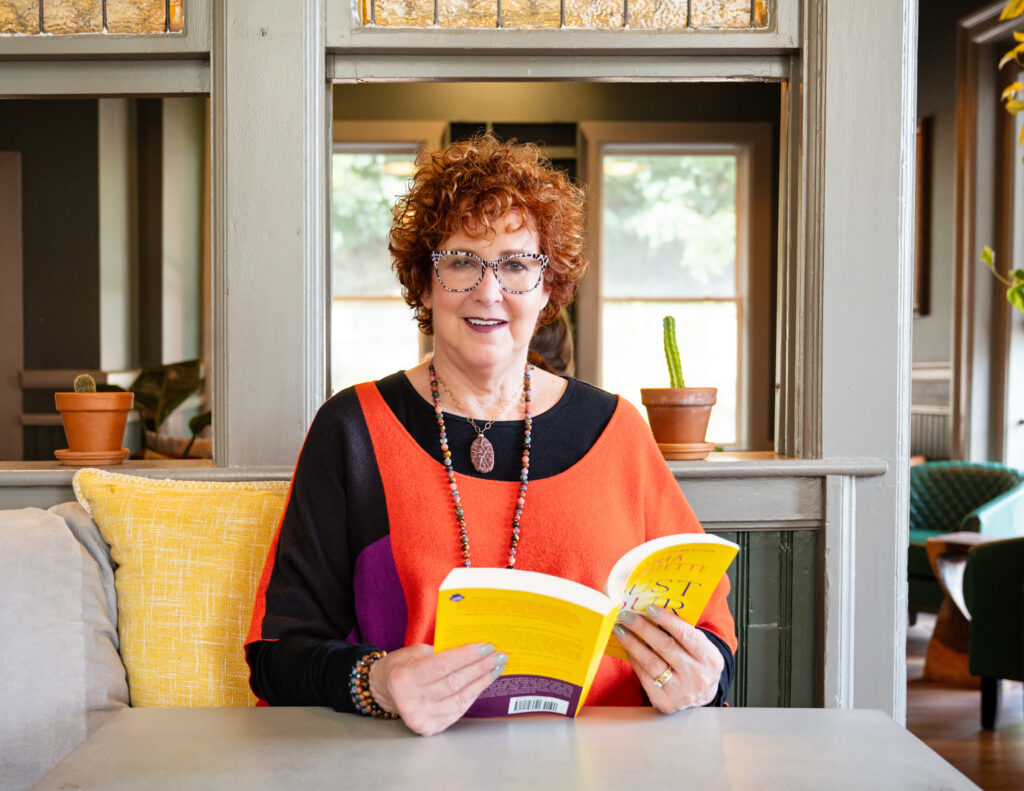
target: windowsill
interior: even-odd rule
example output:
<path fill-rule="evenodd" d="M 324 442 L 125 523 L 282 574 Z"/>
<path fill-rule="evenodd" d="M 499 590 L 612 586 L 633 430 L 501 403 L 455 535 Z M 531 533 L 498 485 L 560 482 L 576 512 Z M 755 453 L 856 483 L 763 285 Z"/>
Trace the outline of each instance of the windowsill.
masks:
<path fill-rule="evenodd" d="M 137 476 L 190 480 L 231 481 L 248 480 L 288 480 L 292 472 L 291 468 L 214 467 L 210 459 L 191 459 L 187 460 L 130 460 L 118 465 L 100 468 L 116 472 Z M 0 462 L 0 488 L 7 487 L 69 485 L 74 474 L 80 468 L 67 466 L 55 461 L 12 461 Z"/>
<path fill-rule="evenodd" d="M 866 477 L 884 475 L 889 467 L 884 459 L 867 457 L 819 459 L 797 459 L 781 456 L 773 452 L 712 452 L 705 460 L 685 461 L 668 460 L 668 465 L 677 479 L 753 477 L 823 477 L 831 475 Z"/>
<path fill-rule="evenodd" d="M 669 461 L 668 465 L 677 479 L 751 477 L 822 477 L 830 475 L 869 477 L 886 474 L 888 466 L 882 458 L 795 459 L 784 457 L 772 452 L 714 452 L 706 460 L 688 461 Z M 210 459 L 184 460 L 130 460 L 120 465 L 104 468 L 116 472 L 151 477 L 228 481 L 257 479 L 262 480 L 288 480 L 293 472 L 291 467 L 258 468 L 244 467 L 214 467 Z M 0 462 L 0 487 L 69 485 L 76 468 L 67 466 L 55 461 Z"/>

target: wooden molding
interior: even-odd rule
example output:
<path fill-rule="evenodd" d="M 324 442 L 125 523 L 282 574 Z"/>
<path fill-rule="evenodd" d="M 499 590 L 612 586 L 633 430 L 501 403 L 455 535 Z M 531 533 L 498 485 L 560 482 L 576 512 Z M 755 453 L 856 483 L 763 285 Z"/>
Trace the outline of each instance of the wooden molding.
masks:
<path fill-rule="evenodd" d="M 0 346 L 0 460 L 20 460 L 23 455 L 23 433 L 17 421 L 22 407 L 22 394 L 18 379 L 23 365 L 23 284 L 21 153 L 4 151 L 0 155 L 0 241 L 0 284 L 0 337 L 4 338 Z"/>

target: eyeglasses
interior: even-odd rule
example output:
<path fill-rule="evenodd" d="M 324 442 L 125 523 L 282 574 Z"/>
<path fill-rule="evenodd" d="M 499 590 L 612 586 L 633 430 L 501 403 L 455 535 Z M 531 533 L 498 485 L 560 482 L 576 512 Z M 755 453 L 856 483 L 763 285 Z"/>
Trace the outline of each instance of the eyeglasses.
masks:
<path fill-rule="evenodd" d="M 465 292 L 474 290 L 482 281 L 488 267 L 493 269 L 500 288 L 508 293 L 521 294 L 534 290 L 540 283 L 548 263 L 548 256 L 540 253 L 521 252 L 504 256 L 494 261 L 487 261 L 475 254 L 467 251 L 446 250 L 432 252 L 431 257 L 438 279 L 444 289 L 453 292 Z"/>

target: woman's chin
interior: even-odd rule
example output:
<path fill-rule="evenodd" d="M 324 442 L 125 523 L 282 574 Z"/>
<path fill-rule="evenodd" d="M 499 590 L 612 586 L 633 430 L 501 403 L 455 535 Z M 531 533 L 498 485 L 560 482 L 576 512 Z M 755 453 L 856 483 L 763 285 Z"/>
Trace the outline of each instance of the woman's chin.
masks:
<path fill-rule="evenodd" d="M 479 368 L 491 368 L 509 363 L 517 358 L 515 346 L 507 337 L 503 339 L 493 334 L 471 339 L 471 342 L 452 346 L 439 346 L 435 340 L 435 354 L 455 360 L 459 360 L 467 366 Z"/>

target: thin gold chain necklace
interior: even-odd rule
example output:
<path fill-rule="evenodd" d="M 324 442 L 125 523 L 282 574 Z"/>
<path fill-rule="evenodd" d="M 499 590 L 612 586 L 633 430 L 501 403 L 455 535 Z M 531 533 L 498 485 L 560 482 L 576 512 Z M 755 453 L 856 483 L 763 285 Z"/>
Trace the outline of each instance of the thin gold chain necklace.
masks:
<path fill-rule="evenodd" d="M 438 380 L 441 389 L 447 394 L 454 406 L 464 414 L 467 420 L 476 432 L 477 436 L 470 446 L 470 460 L 476 470 L 482 473 L 490 473 L 494 466 L 494 451 L 492 443 L 485 437 L 485 433 L 496 422 L 496 418 L 489 419 L 482 429 L 470 415 L 468 408 L 459 400 L 448 386 L 442 381 Z M 494 413 L 499 414 L 503 413 L 524 390 L 520 388 L 507 398 L 497 403 L 494 408 Z"/>

